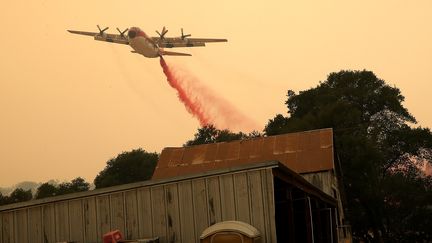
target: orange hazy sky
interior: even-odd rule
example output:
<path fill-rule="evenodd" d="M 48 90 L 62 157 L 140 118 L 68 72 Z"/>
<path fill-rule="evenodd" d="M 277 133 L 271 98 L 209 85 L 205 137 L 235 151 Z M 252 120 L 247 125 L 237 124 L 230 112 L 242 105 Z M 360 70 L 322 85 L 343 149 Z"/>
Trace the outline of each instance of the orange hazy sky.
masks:
<path fill-rule="evenodd" d="M 2 3 L 0 47 L 0 106 L 1 110 L 0 129 L 0 186 L 9 186 L 22 181 L 44 182 L 50 179 L 70 180 L 80 175 L 91 182 L 108 160 L 121 152 L 141 147 L 146 150 L 160 152 L 163 147 L 179 146 L 192 137 L 199 125 L 178 100 L 176 93 L 167 83 L 157 60 L 130 53 L 131 47 L 95 41 L 88 37 L 69 34 L 66 29 L 96 31 L 96 24 L 112 27 L 108 32 L 115 33 L 115 27 L 123 28 L 137 26 L 152 35 L 164 25 L 169 29 L 168 36 L 178 35 L 182 27 L 194 37 L 227 38 L 230 42 L 211 44 L 204 48 L 177 50 L 192 53 L 193 57 L 166 57 L 167 61 L 188 70 L 203 83 L 263 126 L 277 113 L 287 113 L 284 103 L 288 88 L 297 91 L 314 87 L 330 73 L 344 69 L 365 69 L 374 71 L 379 77 L 400 88 L 406 98 L 405 105 L 423 127 L 432 127 L 431 96 L 432 68 L 432 1 L 428 0 L 300 1 L 153 1 L 85 1 L 34 0 L 30 1 L 6 1 Z"/>

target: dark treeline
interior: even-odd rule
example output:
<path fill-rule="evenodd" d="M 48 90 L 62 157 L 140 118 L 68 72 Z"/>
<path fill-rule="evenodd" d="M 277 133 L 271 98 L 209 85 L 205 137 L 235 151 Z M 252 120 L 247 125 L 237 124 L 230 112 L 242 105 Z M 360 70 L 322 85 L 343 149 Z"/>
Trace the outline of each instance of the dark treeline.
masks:
<path fill-rule="evenodd" d="M 47 182 L 40 185 L 36 190 L 35 196 L 33 194 L 31 189 L 25 190 L 21 188 L 17 188 L 9 195 L 2 195 L 0 192 L 0 205 L 3 205 L 15 203 L 28 201 L 34 199 L 40 199 L 48 197 L 67 194 L 77 192 L 88 191 L 90 187 L 90 184 L 80 177 L 78 177 L 69 182 L 64 182 L 57 185 Z"/>
<path fill-rule="evenodd" d="M 9 195 L 3 195 L 0 191 L 0 206 L 3 205 L 15 203 L 20 202 L 28 201 L 32 199 L 33 197 L 32 192 L 29 188 L 29 190 L 25 190 L 21 188 L 17 188 Z"/>
<path fill-rule="evenodd" d="M 106 167 L 95 177 L 94 184 L 96 189 L 146 180 L 150 179 L 152 176 L 159 157 L 158 153 L 149 153 L 142 149 L 136 149 L 128 152 L 123 152 L 116 157 L 107 161 Z M 27 190 L 18 187 L 9 195 L 4 195 L 0 192 L 0 206 L 3 205 L 27 201 L 34 199 L 39 199 L 67 194 L 72 193 L 86 191 L 90 190 L 90 183 L 86 182 L 83 178 L 77 177 L 71 181 L 58 184 L 47 182 L 41 184 L 36 190 L 34 196 L 31 189 Z"/>

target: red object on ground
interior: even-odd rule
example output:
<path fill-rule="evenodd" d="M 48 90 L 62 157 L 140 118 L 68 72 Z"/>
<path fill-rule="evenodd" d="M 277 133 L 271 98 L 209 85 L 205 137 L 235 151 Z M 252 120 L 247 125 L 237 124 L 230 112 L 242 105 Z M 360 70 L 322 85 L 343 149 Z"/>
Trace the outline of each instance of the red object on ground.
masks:
<path fill-rule="evenodd" d="M 122 233 L 118 230 L 116 230 L 107 233 L 103 235 L 103 243 L 116 243 L 123 239 Z"/>

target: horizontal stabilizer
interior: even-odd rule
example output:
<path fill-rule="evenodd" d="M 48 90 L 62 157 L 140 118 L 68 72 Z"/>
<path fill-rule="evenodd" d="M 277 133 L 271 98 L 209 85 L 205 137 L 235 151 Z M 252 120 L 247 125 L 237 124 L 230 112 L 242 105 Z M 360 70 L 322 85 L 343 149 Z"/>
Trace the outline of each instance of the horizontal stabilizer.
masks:
<path fill-rule="evenodd" d="M 176 56 L 192 56 L 191 54 L 185 53 L 174 52 L 168 51 L 162 50 L 164 51 L 159 52 L 163 55 Z"/>

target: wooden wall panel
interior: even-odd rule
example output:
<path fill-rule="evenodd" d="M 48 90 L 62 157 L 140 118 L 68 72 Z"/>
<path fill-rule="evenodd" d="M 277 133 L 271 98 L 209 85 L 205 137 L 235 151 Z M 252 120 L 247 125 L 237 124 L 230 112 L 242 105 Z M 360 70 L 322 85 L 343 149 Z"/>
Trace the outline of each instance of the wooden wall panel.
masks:
<path fill-rule="evenodd" d="M 4 212 L 6 213 L 2 213 L 2 231 L 3 243 L 14 243 L 16 242 L 15 238 L 14 227 L 14 213 L 12 212 Z"/>
<path fill-rule="evenodd" d="M 2 213 L 2 228 L 3 242 L 6 243 L 14 243 L 15 241 L 14 222 L 14 213 L 12 212 L 4 212 L 6 213 Z"/>
<path fill-rule="evenodd" d="M 14 218 L 15 216 L 14 222 L 15 228 L 15 241 L 18 243 L 27 243 L 28 241 L 28 218 L 27 209 L 23 209 L 15 211 Z"/>
<path fill-rule="evenodd" d="M 165 191 L 167 219 L 167 237 L 168 237 L 167 241 L 171 243 L 175 243 L 180 242 L 181 238 L 180 221 L 179 216 L 179 212 L 178 191 L 177 184 L 170 184 L 164 187 Z"/>
<path fill-rule="evenodd" d="M 96 197 L 87 197 L 89 198 L 84 198 L 82 201 L 83 206 L 84 228 L 84 242 L 86 242 L 91 243 L 100 241 L 101 236 L 98 232 L 97 225 L 97 216 L 96 201 Z"/>
<path fill-rule="evenodd" d="M 152 210 L 152 203 L 153 199 L 149 187 L 145 188 L 141 188 L 137 190 L 138 212 L 139 238 L 149 238 L 153 236 L 154 236 L 153 232 L 153 226 L 154 224 Z"/>
<path fill-rule="evenodd" d="M 216 223 L 221 221 L 221 211 L 220 192 L 219 177 L 211 177 L 206 180 L 207 182 L 207 190 L 209 218 L 209 224 L 212 225 Z"/>
<path fill-rule="evenodd" d="M 111 230 L 119 230 L 124 233 L 125 231 L 125 224 L 124 199 L 124 195 L 121 191 L 120 193 L 111 194 L 110 196 L 111 222 Z"/>
<path fill-rule="evenodd" d="M 98 232 L 98 236 L 101 236 L 100 237 L 104 234 L 111 231 L 110 218 L 110 199 L 109 195 L 105 195 L 103 196 L 97 196 L 96 199 L 97 216 Z"/>
<path fill-rule="evenodd" d="M 70 240 L 72 241 L 79 242 L 83 242 L 84 240 L 84 225 L 83 214 L 82 199 L 77 199 L 79 200 L 75 200 L 69 201 L 69 216 L 70 236 Z"/>
<path fill-rule="evenodd" d="M 2 213 L 0 213 L 0 243 L 4 242 L 3 241 L 3 225 L 2 218 L 2 216 L 3 218 Z"/>
<path fill-rule="evenodd" d="M 69 227 L 69 216 L 68 201 L 61 201 L 63 202 L 59 202 L 55 203 L 55 219 L 56 241 L 68 241 L 70 236 Z"/>
<path fill-rule="evenodd" d="M 237 219 L 236 218 L 235 198 L 234 189 L 233 174 L 228 174 L 230 175 L 226 175 L 220 176 L 220 185 L 221 203 L 222 221 L 233 220 Z"/>
<path fill-rule="evenodd" d="M 28 209 L 28 215 L 29 213 L 28 220 L 28 231 L 29 237 L 28 242 L 33 243 L 42 243 L 43 241 L 42 230 L 43 232 L 42 225 L 43 220 L 42 217 L 42 208 L 43 207 L 39 206 L 37 207 L 33 207 Z"/>
<path fill-rule="evenodd" d="M 196 242 L 198 238 L 195 238 L 194 219 L 195 210 L 193 202 L 192 187 L 192 182 L 188 181 L 178 183 L 179 208 L 180 217 L 181 237 L 181 242 L 185 243 L 188 242 Z"/>
<path fill-rule="evenodd" d="M 137 190 L 132 190 L 130 191 L 126 191 L 125 194 L 125 208 L 126 224 L 126 228 L 125 235 L 126 239 L 136 239 L 140 238 L 139 234 L 138 213 L 138 205 L 137 194 Z"/>
<path fill-rule="evenodd" d="M 42 221 L 43 229 L 43 236 L 44 242 L 56 242 L 55 237 L 56 239 L 56 226 L 55 213 L 55 209 L 54 204 L 47 204 L 42 207 L 43 218 L 43 223 Z"/>
<path fill-rule="evenodd" d="M 167 224 L 166 205 L 165 192 L 163 186 L 157 186 L 151 188 L 151 204 L 152 214 L 153 230 L 152 235 L 160 237 L 159 238 L 161 243 L 162 242 L 168 242 L 167 239 Z"/>
<path fill-rule="evenodd" d="M 301 174 L 303 178 L 324 192 L 333 197 L 333 188 L 337 188 L 336 185 L 336 179 L 334 173 L 331 171 L 325 171 L 323 172 Z"/>
<path fill-rule="evenodd" d="M 264 216 L 265 223 L 266 229 L 265 234 L 267 242 L 276 242 L 275 219 L 275 213 L 273 189 L 273 177 L 271 169 L 267 170 L 260 170 L 261 175 L 262 191 L 263 198 Z"/>
<path fill-rule="evenodd" d="M 264 170 L 260 171 L 261 184 L 262 196 L 263 194 L 262 202 L 264 218 L 265 232 L 265 241 L 267 242 L 271 242 L 270 233 L 269 234 L 270 224 L 269 219 L 270 219 L 267 194 L 267 189 L 266 182 L 267 184 L 266 178 L 266 174 Z"/>
<path fill-rule="evenodd" d="M 248 186 L 248 178 L 246 173 L 236 173 L 238 174 L 234 174 L 235 194 L 235 199 L 236 206 L 235 204 L 237 215 L 236 220 L 251 224 L 249 223 L 251 222 L 250 215 L 250 204 Z"/>
<path fill-rule="evenodd" d="M 208 227 L 210 221 L 208 216 L 209 214 L 207 198 L 206 182 L 205 179 L 198 179 L 192 181 L 192 196 L 193 194 L 192 204 L 194 208 L 194 221 L 195 235 L 195 239 L 199 239 L 200 236 L 204 229 Z"/>
<path fill-rule="evenodd" d="M 274 215 L 273 180 L 272 170 L 268 168 L 220 175 L 136 188 L 126 188 L 120 191 L 104 193 L 97 195 L 54 202 L 13 211 L 4 211 L 0 213 L 0 242 L 44 242 L 71 241 L 93 243 L 100 242 L 102 234 L 115 229 L 122 231 L 126 239 L 133 239 L 159 237 L 161 243 L 178 243 L 199 242 L 199 237 L 205 228 L 215 223 L 226 220 L 237 220 L 249 223 L 257 228 L 262 234 L 262 242 L 276 242 Z"/>
<path fill-rule="evenodd" d="M 265 215 L 263 204 L 263 196 L 261 180 L 261 175 L 260 171 L 253 171 L 248 173 L 248 178 L 249 190 L 251 202 L 251 224 L 259 230 L 263 235 L 266 231 L 265 222 Z"/>

